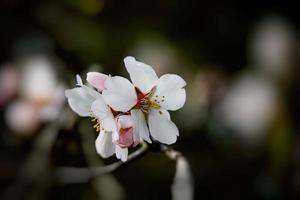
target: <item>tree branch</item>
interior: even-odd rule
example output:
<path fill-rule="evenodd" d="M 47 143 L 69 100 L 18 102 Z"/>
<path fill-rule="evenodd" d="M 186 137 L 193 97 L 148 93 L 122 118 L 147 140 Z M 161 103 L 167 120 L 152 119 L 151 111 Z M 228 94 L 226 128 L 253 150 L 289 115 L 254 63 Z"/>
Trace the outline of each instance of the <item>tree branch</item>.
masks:
<path fill-rule="evenodd" d="M 118 161 L 111 164 L 105 166 L 88 168 L 68 167 L 60 167 L 54 170 L 54 178 L 60 182 L 68 184 L 77 183 L 81 183 L 90 181 L 93 178 L 97 176 L 101 176 L 106 174 L 111 173 L 126 165 L 134 160 L 141 158 L 149 149 L 147 143 L 143 142 L 142 144 L 141 142 L 141 147 L 129 155 L 127 160 L 126 162 Z M 166 145 L 162 144 L 160 144 L 159 149 L 162 153 L 163 151 L 167 157 L 172 160 L 176 161 L 180 158 L 184 158 L 184 157 L 181 152 L 177 151 L 170 147 Z"/>
<path fill-rule="evenodd" d="M 96 176 L 99 176 L 110 173 L 131 162 L 136 159 L 140 158 L 146 153 L 148 149 L 148 145 L 144 142 L 142 144 L 141 142 L 141 147 L 129 155 L 127 160 L 126 162 L 118 161 L 114 163 L 105 166 L 99 167 L 87 168 L 65 167 L 61 167 L 56 169 L 54 173 L 54 177 L 59 181 L 65 183 L 78 183 L 87 182 L 91 179 Z"/>

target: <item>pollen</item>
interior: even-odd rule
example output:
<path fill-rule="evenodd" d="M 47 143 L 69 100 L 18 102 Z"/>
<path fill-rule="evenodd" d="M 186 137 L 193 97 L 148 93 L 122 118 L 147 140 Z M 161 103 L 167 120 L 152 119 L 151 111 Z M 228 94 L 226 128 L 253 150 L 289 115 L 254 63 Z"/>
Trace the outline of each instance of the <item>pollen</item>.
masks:
<path fill-rule="evenodd" d="M 95 132 L 100 132 L 101 128 L 99 119 L 94 115 L 90 114 L 92 115 L 90 115 L 91 121 L 95 123 L 93 126 L 93 128 L 97 131 Z"/>
<path fill-rule="evenodd" d="M 160 107 L 160 106 L 159 102 L 156 101 L 152 102 L 154 101 L 150 101 L 150 107 L 155 109 L 159 109 Z"/>
<path fill-rule="evenodd" d="M 136 90 L 138 98 L 138 102 L 136 106 L 144 112 L 144 113 L 148 113 L 150 108 L 155 109 L 159 109 L 161 108 L 160 104 L 159 95 L 155 94 L 156 88 L 157 87 L 153 87 L 149 93 L 145 94 L 143 94 L 137 87 Z"/>

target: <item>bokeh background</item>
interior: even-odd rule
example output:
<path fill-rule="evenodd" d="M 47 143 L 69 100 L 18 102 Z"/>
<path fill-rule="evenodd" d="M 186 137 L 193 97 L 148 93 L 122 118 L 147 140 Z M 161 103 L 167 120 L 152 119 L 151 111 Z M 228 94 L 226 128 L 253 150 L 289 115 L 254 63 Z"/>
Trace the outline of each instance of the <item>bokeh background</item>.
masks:
<path fill-rule="evenodd" d="M 172 113 L 172 118 L 180 128 L 180 137 L 173 147 L 183 153 L 189 162 L 194 182 L 194 199 L 298 199 L 300 195 L 300 151 L 299 52 L 299 7 L 291 2 L 215 1 L 153 0 L 149 1 L 87 0 L 1 0 L 0 5 L 0 123 L 0 199 L 152 199 L 171 199 L 171 190 L 176 164 L 160 152 L 151 151 L 144 157 L 131 163 L 110 175 L 95 178 L 88 182 L 72 184 L 62 183 L 53 178 L 53 170 L 60 166 L 86 167 L 99 166 L 115 162 L 115 158 L 103 160 L 95 153 L 94 141 L 97 135 L 89 118 L 78 118 L 69 108 L 64 97 L 64 89 L 75 87 L 75 75 L 80 74 L 84 80 L 87 71 L 97 71 L 114 75 L 119 74 L 128 77 L 124 69 L 123 58 L 128 55 L 153 66 L 159 75 L 166 73 L 177 73 L 187 81 L 187 102 L 182 110 Z"/>

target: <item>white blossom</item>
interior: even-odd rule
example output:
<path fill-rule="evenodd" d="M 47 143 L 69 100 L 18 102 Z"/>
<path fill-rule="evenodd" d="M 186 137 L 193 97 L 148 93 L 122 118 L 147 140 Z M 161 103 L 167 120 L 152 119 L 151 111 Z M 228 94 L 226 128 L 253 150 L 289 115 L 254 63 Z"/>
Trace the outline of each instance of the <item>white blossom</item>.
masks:
<path fill-rule="evenodd" d="M 96 72 L 91 72 L 87 73 L 87 81 L 92 87 L 85 86 L 80 77 L 76 77 L 78 87 L 64 91 L 72 110 L 82 117 L 90 116 L 97 124 L 93 126 L 100 132 L 95 143 L 97 152 L 104 158 L 110 157 L 115 153 L 117 158 L 125 162 L 128 156 L 128 148 L 132 146 L 136 146 L 140 141 L 144 140 L 151 143 L 151 137 L 156 140 L 162 143 L 169 144 L 175 143 L 179 134 L 178 128 L 171 120 L 168 110 L 176 111 L 184 105 L 186 97 L 185 88 L 186 83 L 180 76 L 173 74 L 167 74 L 158 78 L 152 67 L 137 61 L 132 57 L 126 57 L 124 60 L 127 71 L 129 72 L 132 83 L 125 78 L 118 76 L 110 76 Z"/>
<path fill-rule="evenodd" d="M 179 109 L 184 105 L 186 98 L 185 88 L 186 83 L 180 76 L 173 74 L 166 74 L 158 78 L 158 77 L 152 67 L 141 62 L 136 61 L 134 57 L 126 57 L 124 60 L 126 68 L 132 81 L 132 84 L 125 78 L 117 76 L 108 78 L 105 82 L 105 88 L 102 95 L 106 103 L 116 111 L 126 112 L 130 112 L 134 120 L 134 138 L 141 138 L 151 143 L 151 140 L 149 134 L 156 140 L 162 143 L 169 144 L 175 143 L 179 134 L 177 126 L 171 121 L 170 116 L 167 110 L 175 111 Z M 148 123 L 149 130 L 147 127 Z"/>

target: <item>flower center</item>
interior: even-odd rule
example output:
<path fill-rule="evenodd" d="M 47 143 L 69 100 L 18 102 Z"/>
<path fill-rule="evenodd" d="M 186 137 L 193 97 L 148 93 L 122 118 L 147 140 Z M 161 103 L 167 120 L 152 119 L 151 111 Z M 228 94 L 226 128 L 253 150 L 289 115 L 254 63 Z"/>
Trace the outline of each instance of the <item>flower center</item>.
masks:
<path fill-rule="evenodd" d="M 159 103 L 160 103 L 157 99 L 158 96 L 156 94 L 156 98 L 153 98 L 153 96 L 156 90 L 156 87 L 153 87 L 149 93 L 146 94 L 142 93 L 137 87 L 136 89 L 138 100 L 138 102 L 136 106 L 140 109 L 145 113 L 149 113 L 148 112 L 150 108 L 156 109 L 160 109 L 160 107 L 161 107 Z"/>
<path fill-rule="evenodd" d="M 125 134 L 133 128 L 131 127 L 129 128 L 121 128 L 119 131 L 120 134 Z"/>

